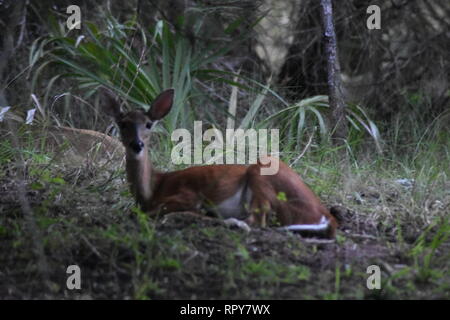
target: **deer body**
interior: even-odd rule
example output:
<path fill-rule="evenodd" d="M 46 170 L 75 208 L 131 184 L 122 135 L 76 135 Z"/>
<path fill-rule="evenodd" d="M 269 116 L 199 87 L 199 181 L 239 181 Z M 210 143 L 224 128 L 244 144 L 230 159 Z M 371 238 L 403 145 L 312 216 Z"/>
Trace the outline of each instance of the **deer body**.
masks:
<path fill-rule="evenodd" d="M 245 207 L 248 203 L 248 196 L 246 196 L 245 179 L 246 167 L 242 165 L 213 165 L 209 166 L 192 167 L 187 169 L 173 172 L 159 174 L 155 181 L 153 198 L 150 202 L 150 210 L 159 209 L 165 213 L 173 211 L 190 210 L 197 211 L 201 209 L 218 214 L 225 218 L 242 218 L 245 214 Z"/>
<path fill-rule="evenodd" d="M 177 211 L 206 211 L 225 218 L 234 218 L 244 220 L 251 225 L 265 226 L 267 214 L 275 212 L 278 220 L 285 229 L 329 237 L 334 237 L 337 224 L 336 220 L 294 171 L 278 159 L 267 156 L 264 162 L 279 161 L 279 171 L 274 175 L 261 175 L 261 162 L 251 165 L 212 165 L 191 167 L 183 170 L 164 173 L 155 170 L 149 158 L 149 141 L 150 129 L 155 121 L 165 116 L 171 109 L 173 98 L 173 90 L 167 90 L 155 99 L 150 110 L 146 114 L 142 111 L 133 111 L 123 115 L 117 103 L 112 100 L 109 102 L 110 114 L 114 116 L 120 128 L 122 141 L 126 150 L 126 169 L 131 191 L 142 210 L 151 213 L 164 214 Z"/>

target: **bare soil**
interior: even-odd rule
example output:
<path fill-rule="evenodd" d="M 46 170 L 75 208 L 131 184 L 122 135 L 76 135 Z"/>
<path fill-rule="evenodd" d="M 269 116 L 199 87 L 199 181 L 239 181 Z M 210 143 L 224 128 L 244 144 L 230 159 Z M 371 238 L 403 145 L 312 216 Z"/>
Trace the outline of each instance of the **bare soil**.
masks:
<path fill-rule="evenodd" d="M 60 176 L 61 180 L 50 180 L 36 185 L 42 178 L 25 181 L 27 199 L 32 209 L 31 217 L 27 215 L 21 206 L 18 179 L 13 170 L 6 170 L 0 184 L 0 298 L 5 299 L 265 299 L 446 299 L 450 298 L 449 255 L 450 244 L 445 240 L 434 252 L 428 247 L 439 232 L 439 224 L 424 233 L 425 226 L 417 225 L 413 219 L 404 219 L 395 223 L 371 214 L 381 195 L 360 191 L 365 203 L 359 204 L 351 199 L 343 207 L 343 218 L 336 241 L 330 242 L 303 238 L 299 235 L 271 228 L 253 228 L 250 232 L 227 226 L 220 220 L 194 217 L 184 213 L 175 213 L 158 220 L 152 220 L 135 209 L 120 173 L 116 179 L 107 174 L 100 176 L 98 171 L 57 169 L 52 169 L 53 176 Z M 81 290 L 67 290 L 68 265 L 78 265 L 81 270 Z M 367 268 L 372 265 L 379 266 L 381 271 L 381 289 L 368 290 L 367 285 Z M 391 195 L 390 212 L 402 211 L 401 205 L 396 206 L 395 195 Z M 421 234 L 425 239 L 419 251 L 418 245 Z M 431 251 L 430 264 L 423 262 Z M 328 205 L 339 204 L 330 199 Z"/>

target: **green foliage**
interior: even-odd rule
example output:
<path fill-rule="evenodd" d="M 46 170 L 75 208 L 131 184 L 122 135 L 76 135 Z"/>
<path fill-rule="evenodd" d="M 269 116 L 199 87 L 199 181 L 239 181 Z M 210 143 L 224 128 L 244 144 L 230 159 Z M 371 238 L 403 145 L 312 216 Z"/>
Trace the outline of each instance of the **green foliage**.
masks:
<path fill-rule="evenodd" d="M 214 60 L 229 49 L 225 48 L 214 51 L 194 49 L 186 38 L 177 31 L 172 31 L 166 22 L 160 21 L 148 31 L 144 29 L 135 21 L 120 23 L 110 15 L 106 20 L 107 27 L 103 31 L 92 23 L 86 23 L 87 34 L 76 38 L 60 34 L 57 26 L 53 26 L 53 36 L 47 39 L 42 39 L 33 45 L 30 54 L 30 59 L 33 64 L 42 63 L 35 69 L 33 85 L 44 68 L 52 62 L 57 62 L 65 67 L 66 73 L 55 76 L 50 82 L 47 91 L 51 89 L 50 84 L 63 75 L 76 79 L 80 88 L 85 90 L 87 96 L 91 96 L 102 86 L 110 89 L 121 96 L 126 101 L 146 109 L 154 98 L 163 90 L 169 88 L 174 88 L 176 93 L 173 109 L 165 120 L 168 130 L 174 130 L 178 124 L 186 128 L 190 114 L 188 107 L 193 88 L 193 77 L 201 73 L 201 68 Z"/>
<path fill-rule="evenodd" d="M 0 142 L 0 165 L 5 165 L 9 163 L 14 160 L 14 150 L 9 139 L 1 139 Z"/>
<path fill-rule="evenodd" d="M 311 121 L 316 120 L 323 138 L 327 131 L 323 113 L 323 109 L 328 107 L 328 96 L 316 96 L 310 98 L 304 99 L 292 105 L 282 109 L 274 114 L 267 118 L 264 122 L 271 122 L 276 121 L 276 122 L 280 128 L 281 133 L 284 134 L 287 140 L 292 142 L 300 143 L 301 140 L 306 129 L 307 117 L 311 116 L 314 118 L 308 123 L 312 126 L 313 125 Z"/>
<path fill-rule="evenodd" d="M 436 252 L 450 237 L 450 224 L 448 216 L 441 219 L 439 219 L 425 229 L 425 230 L 419 237 L 411 251 L 411 255 L 413 256 L 415 262 L 416 276 L 418 281 L 423 282 L 442 278 L 444 274 L 443 271 L 433 268 L 433 259 L 435 258 Z M 437 228 L 437 230 L 430 241 L 427 241 L 428 235 L 433 228 Z M 445 258 L 449 258 L 448 254 Z"/>
<path fill-rule="evenodd" d="M 320 133 L 322 144 L 329 146 L 329 136 L 331 132 L 327 122 L 327 115 L 330 111 L 328 101 L 328 96 L 316 96 L 303 99 L 274 113 L 261 123 L 265 124 L 269 123 L 273 126 L 279 126 L 283 140 L 283 144 L 287 150 L 294 148 L 296 145 L 300 145 L 304 139 L 305 133 L 313 128 L 313 135 L 318 128 Z M 359 135 L 353 135 L 354 131 L 361 133 L 365 132 L 369 134 L 375 143 L 378 152 L 382 153 L 381 138 L 378 127 L 369 117 L 362 107 L 357 105 L 348 105 L 345 109 L 347 113 L 346 117 L 350 126 L 349 134 L 347 140 L 347 144 L 349 148 L 363 140 Z"/>
<path fill-rule="evenodd" d="M 299 281 L 305 281 L 310 279 L 311 275 L 310 269 L 306 266 L 300 265 L 288 265 L 286 266 L 278 264 L 271 260 L 263 260 L 259 261 L 251 260 L 243 264 L 242 271 L 244 277 L 256 278 L 264 284 L 271 283 L 296 283 Z"/>
<path fill-rule="evenodd" d="M 349 133 L 349 140 L 354 141 L 363 140 L 362 138 L 358 139 L 356 137 L 352 139 L 351 133 L 352 135 L 353 130 L 359 133 L 361 133 L 363 130 L 370 135 L 374 142 L 378 153 L 381 154 L 383 149 L 382 146 L 382 139 L 378 128 L 376 124 L 370 118 L 361 106 L 357 105 L 348 105 L 346 109 L 347 115 L 347 119 L 350 125 L 351 125 Z"/>
<path fill-rule="evenodd" d="M 286 195 L 285 192 L 278 192 L 277 195 L 277 199 L 281 201 L 286 202 L 288 200 Z"/>

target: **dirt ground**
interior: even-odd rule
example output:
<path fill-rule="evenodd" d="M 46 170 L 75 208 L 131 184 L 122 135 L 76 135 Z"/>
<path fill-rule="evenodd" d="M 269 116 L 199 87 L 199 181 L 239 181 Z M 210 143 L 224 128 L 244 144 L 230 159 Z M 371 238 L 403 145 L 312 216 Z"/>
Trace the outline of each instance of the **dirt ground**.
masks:
<path fill-rule="evenodd" d="M 56 168 L 50 170 L 50 179 L 32 178 L 24 181 L 27 202 L 32 207 L 29 213 L 20 200 L 20 180 L 14 170 L 6 170 L 0 182 L 0 298 L 5 299 L 344 299 L 448 299 L 450 295 L 449 256 L 448 219 L 426 228 L 407 215 L 399 214 L 397 220 L 378 214 L 376 209 L 382 195 L 389 199 L 390 212 L 402 212 L 402 206 L 396 203 L 395 193 L 385 195 L 361 190 L 359 199 L 350 199 L 344 205 L 331 198 L 326 200 L 327 205 L 343 205 L 344 216 L 335 241 L 329 242 L 318 240 L 304 239 L 299 235 L 269 227 L 263 229 L 255 228 L 248 232 L 238 228 L 226 226 L 221 220 L 201 218 L 182 213 L 176 213 L 155 221 L 135 209 L 121 172 L 100 174 L 100 170 Z M 65 271 L 69 265 L 78 265 L 81 270 L 81 290 L 69 290 L 66 286 L 68 275 Z M 367 285 L 367 268 L 372 265 L 380 266 L 381 289 L 368 290 Z"/>

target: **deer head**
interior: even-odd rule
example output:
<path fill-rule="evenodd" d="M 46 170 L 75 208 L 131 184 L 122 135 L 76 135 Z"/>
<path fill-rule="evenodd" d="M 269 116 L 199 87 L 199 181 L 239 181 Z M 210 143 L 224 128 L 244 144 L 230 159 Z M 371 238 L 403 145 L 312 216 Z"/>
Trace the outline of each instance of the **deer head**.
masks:
<path fill-rule="evenodd" d="M 136 110 L 125 113 L 121 112 L 119 102 L 109 94 L 107 95 L 108 99 L 105 111 L 114 118 L 120 130 L 120 134 L 122 142 L 127 151 L 127 155 L 137 157 L 142 155 L 143 151 L 148 149 L 149 138 L 151 130 L 155 123 L 167 115 L 170 111 L 173 103 L 174 95 L 174 89 L 168 89 L 160 94 L 152 103 L 150 109 L 146 112 L 143 110 Z"/>

